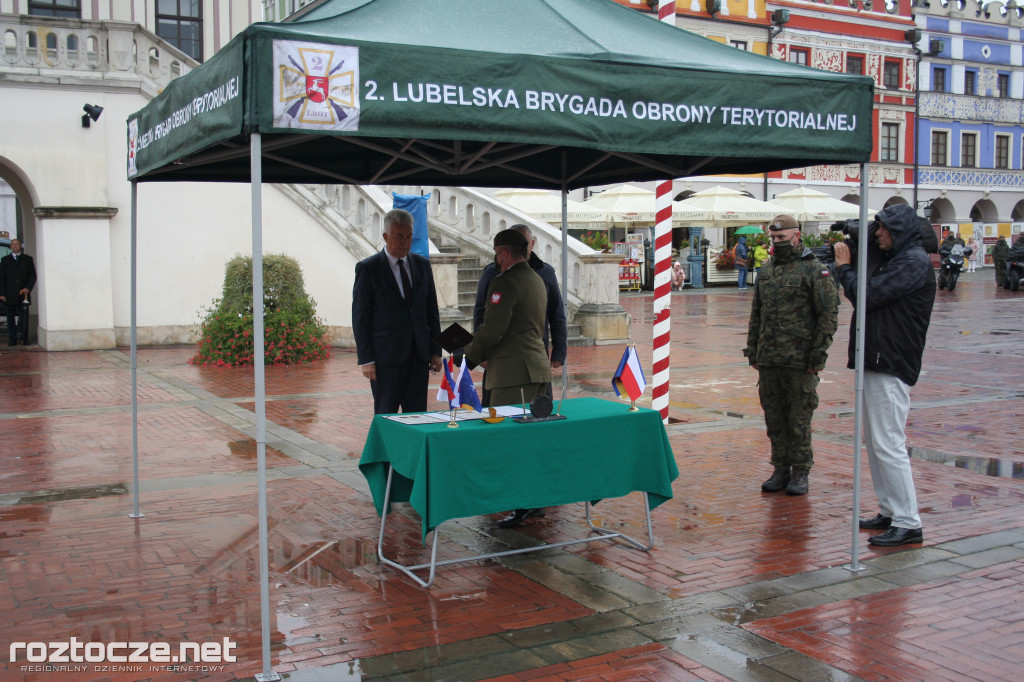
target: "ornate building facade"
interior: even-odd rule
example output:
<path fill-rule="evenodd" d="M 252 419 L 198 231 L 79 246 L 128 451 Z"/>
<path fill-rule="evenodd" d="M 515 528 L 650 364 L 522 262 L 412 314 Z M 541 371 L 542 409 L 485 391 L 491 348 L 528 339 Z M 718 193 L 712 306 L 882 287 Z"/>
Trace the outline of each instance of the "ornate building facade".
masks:
<path fill-rule="evenodd" d="M 994 242 L 996 234 L 1016 235 L 1024 218 L 1024 200 L 1022 175 L 1024 106 L 1021 29 L 1024 11 L 1012 0 L 977 3 L 973 0 L 891 0 L 877 3 L 870 0 L 677 0 L 676 25 L 710 39 L 815 68 L 868 75 L 875 80 L 874 148 L 868 168 L 868 204 L 874 211 L 894 203 L 916 204 L 921 211 L 928 205 L 933 223 L 967 234 L 981 231 Z M 850 201 L 860 202 L 860 168 L 857 164 L 791 169 L 765 176 L 683 178 L 676 181 L 677 194 L 721 184 L 748 192 L 763 201 L 801 185 Z M 654 12 L 658 0 L 615 0 L 643 12 Z"/>

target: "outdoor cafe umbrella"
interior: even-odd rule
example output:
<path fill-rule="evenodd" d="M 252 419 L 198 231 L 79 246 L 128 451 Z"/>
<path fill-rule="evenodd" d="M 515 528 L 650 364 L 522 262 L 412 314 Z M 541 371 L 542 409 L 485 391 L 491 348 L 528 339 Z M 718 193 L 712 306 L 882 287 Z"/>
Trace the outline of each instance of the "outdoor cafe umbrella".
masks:
<path fill-rule="evenodd" d="M 656 223 L 655 192 L 628 183 L 602 192 L 593 196 L 583 203 L 586 206 L 603 210 L 611 214 L 616 224 L 637 223 Z M 705 211 L 681 205 L 681 202 L 673 202 L 673 224 L 677 226 L 686 226 L 706 221 L 708 216 Z"/>
<path fill-rule="evenodd" d="M 764 232 L 763 228 L 759 226 L 753 225 L 746 225 L 735 230 L 734 233 L 736 235 L 759 234 L 763 234 Z"/>
<path fill-rule="evenodd" d="M 539 221 L 560 225 L 562 220 L 562 198 L 544 189 L 505 189 L 494 193 L 494 197 L 513 208 Z M 611 226 L 611 217 L 606 211 L 567 199 L 566 222 L 571 227 L 594 229 L 605 229 Z"/>
<path fill-rule="evenodd" d="M 785 212 L 781 207 L 754 199 L 738 191 L 720 186 L 698 192 L 678 203 L 688 208 L 706 211 L 708 215 L 708 221 L 716 227 L 726 227 L 743 226 L 757 222 L 766 222 L 778 215 Z"/>
<path fill-rule="evenodd" d="M 836 199 L 827 194 L 818 191 L 800 187 L 800 188 L 779 194 L 773 198 L 771 203 L 785 209 L 784 212 L 790 214 L 799 222 L 830 222 L 858 218 L 860 210 L 858 205 Z"/>

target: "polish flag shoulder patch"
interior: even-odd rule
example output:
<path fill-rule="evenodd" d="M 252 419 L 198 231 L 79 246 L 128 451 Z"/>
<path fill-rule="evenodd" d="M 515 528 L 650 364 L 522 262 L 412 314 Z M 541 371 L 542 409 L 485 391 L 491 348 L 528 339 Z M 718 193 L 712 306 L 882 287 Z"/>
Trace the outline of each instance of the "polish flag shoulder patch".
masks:
<path fill-rule="evenodd" d="M 491 303 L 495 304 L 499 304 L 502 299 L 502 294 L 499 292 L 495 292 L 491 294 Z"/>

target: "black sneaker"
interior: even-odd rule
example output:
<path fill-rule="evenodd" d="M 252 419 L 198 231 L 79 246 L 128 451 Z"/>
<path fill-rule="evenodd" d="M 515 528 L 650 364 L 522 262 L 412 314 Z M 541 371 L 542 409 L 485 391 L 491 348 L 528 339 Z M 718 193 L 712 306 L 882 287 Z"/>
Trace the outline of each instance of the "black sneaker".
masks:
<path fill-rule="evenodd" d="M 891 526 L 892 518 L 885 516 L 879 513 L 872 517 L 859 518 L 859 528 L 864 529 L 887 529 Z"/>
<path fill-rule="evenodd" d="M 896 546 L 906 544 L 917 544 L 923 542 L 923 533 L 922 529 L 910 529 L 890 526 L 890 528 L 881 535 L 869 537 L 868 542 L 873 545 L 880 546 Z"/>

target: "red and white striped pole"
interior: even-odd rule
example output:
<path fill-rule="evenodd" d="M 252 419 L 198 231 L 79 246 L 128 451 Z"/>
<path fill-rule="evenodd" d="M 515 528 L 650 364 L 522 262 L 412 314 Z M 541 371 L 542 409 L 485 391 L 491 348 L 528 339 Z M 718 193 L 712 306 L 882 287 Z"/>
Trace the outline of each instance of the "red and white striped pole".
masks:
<path fill-rule="evenodd" d="M 669 405 L 671 302 L 670 268 L 671 262 L 672 212 L 673 181 L 670 179 L 658 184 L 656 191 L 656 203 L 654 300 L 652 408 L 659 411 L 664 422 L 668 423 Z M 659 0 L 658 10 L 659 20 L 675 25 L 676 0 Z"/>

